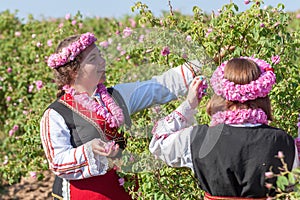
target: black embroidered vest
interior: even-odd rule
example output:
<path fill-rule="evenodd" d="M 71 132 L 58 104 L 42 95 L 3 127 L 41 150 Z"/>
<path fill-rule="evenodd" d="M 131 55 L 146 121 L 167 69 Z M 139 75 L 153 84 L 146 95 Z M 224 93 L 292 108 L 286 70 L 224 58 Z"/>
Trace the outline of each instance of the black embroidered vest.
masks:
<path fill-rule="evenodd" d="M 79 112 L 74 109 L 79 105 L 73 105 L 74 102 L 68 102 L 65 96 L 63 96 L 51 104 L 48 108 L 54 109 L 57 112 L 64 118 L 64 120 L 70 131 L 71 136 L 70 141 L 73 147 L 77 147 L 95 138 L 100 138 L 104 141 L 113 140 L 118 143 L 121 149 L 125 149 L 126 145 L 126 142 L 123 136 L 123 133 L 119 133 L 116 128 L 109 128 L 105 120 L 100 117 L 96 117 L 95 114 L 91 113 L 87 110 Z M 115 101 L 121 108 L 123 112 L 126 126 L 129 127 L 131 126 L 131 121 L 130 116 L 125 103 L 122 97 L 117 90 L 115 90 L 112 88 L 108 88 L 108 91 L 112 96 Z M 62 179 L 56 175 L 53 187 L 53 193 L 57 196 L 62 196 Z M 69 101 L 73 101 L 72 99 Z"/>
<path fill-rule="evenodd" d="M 285 155 L 284 159 L 290 171 L 292 169 L 295 153 L 294 139 L 282 130 L 265 125 L 254 127 L 237 127 L 221 124 L 214 127 L 209 127 L 206 125 L 200 125 L 194 128 L 191 140 L 191 151 L 195 175 L 199 182 L 200 187 L 211 195 L 216 196 L 247 197 L 257 198 L 262 197 L 266 197 L 267 193 L 272 193 L 269 195 L 274 195 L 274 191 L 269 191 L 265 186 L 266 181 L 265 177 L 265 172 L 270 171 L 271 167 L 274 174 L 279 172 L 278 167 L 282 167 L 281 161 L 276 156 L 280 150 Z M 267 181 L 275 185 L 276 180 L 274 178 Z"/>

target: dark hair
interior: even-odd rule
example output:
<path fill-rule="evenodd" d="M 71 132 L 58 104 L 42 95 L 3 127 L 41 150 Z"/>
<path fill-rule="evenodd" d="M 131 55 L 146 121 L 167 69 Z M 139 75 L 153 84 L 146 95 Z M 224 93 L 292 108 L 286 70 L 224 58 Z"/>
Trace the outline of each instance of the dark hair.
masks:
<path fill-rule="evenodd" d="M 208 103 L 206 109 L 207 113 L 211 116 L 217 112 L 222 111 L 229 110 L 233 108 L 242 109 L 250 109 L 248 108 L 255 109 L 260 108 L 267 114 L 268 120 L 272 120 L 272 116 L 271 105 L 270 100 L 268 96 L 261 98 L 255 98 L 257 99 L 247 101 L 243 103 L 236 101 L 229 101 L 221 96 L 214 94 Z M 261 74 L 260 69 L 254 61 L 247 59 L 239 58 L 235 58 L 228 61 L 225 67 L 224 72 L 224 77 L 228 80 L 237 84 L 247 84 L 259 78 Z"/>
<path fill-rule="evenodd" d="M 80 62 L 82 58 L 82 55 L 80 54 L 77 56 L 76 56 L 74 60 L 67 63 L 55 69 L 54 68 L 55 83 L 56 81 L 58 91 L 56 96 L 59 97 L 63 95 L 64 93 L 63 89 L 62 91 L 63 86 L 68 84 L 69 85 L 71 84 L 75 77 L 76 73 L 80 67 Z M 67 38 L 60 42 L 56 50 L 56 53 L 60 52 L 63 48 L 67 46 L 73 42 L 79 39 L 80 35 L 75 35 Z"/>

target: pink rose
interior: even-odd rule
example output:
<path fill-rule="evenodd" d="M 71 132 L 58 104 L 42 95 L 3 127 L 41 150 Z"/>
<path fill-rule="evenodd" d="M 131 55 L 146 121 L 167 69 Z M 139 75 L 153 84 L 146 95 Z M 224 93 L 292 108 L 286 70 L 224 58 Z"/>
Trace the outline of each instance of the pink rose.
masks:
<path fill-rule="evenodd" d="M 11 101 L 11 97 L 9 96 L 7 96 L 6 101 L 9 102 Z"/>
<path fill-rule="evenodd" d="M 165 46 L 167 47 L 164 47 L 161 51 L 161 55 L 166 56 L 170 54 L 170 51 L 169 47 Z"/>
<path fill-rule="evenodd" d="M 136 27 L 136 21 L 134 19 L 130 18 L 129 20 L 131 24 L 131 27 L 134 28 Z"/>
<path fill-rule="evenodd" d="M 14 131 L 16 131 L 20 128 L 19 127 L 18 125 L 14 125 L 13 128 Z"/>
<path fill-rule="evenodd" d="M 126 51 L 122 50 L 120 53 L 120 55 L 125 55 L 126 53 Z"/>
<path fill-rule="evenodd" d="M 246 5 L 250 3 L 250 0 L 244 0 L 244 4 L 246 4 Z"/>
<path fill-rule="evenodd" d="M 214 30 L 212 28 L 208 28 L 206 33 L 205 37 L 209 37 L 207 36 Z"/>
<path fill-rule="evenodd" d="M 265 172 L 265 177 L 268 178 L 272 178 L 274 175 L 274 173 L 272 172 Z"/>
<path fill-rule="evenodd" d="M 52 40 L 51 39 L 47 41 L 47 44 L 50 48 L 52 45 Z"/>
<path fill-rule="evenodd" d="M 65 16 L 65 19 L 68 20 L 71 18 L 71 14 L 69 13 L 68 12 Z"/>
<path fill-rule="evenodd" d="M 192 41 L 192 38 L 189 34 L 186 38 L 186 39 L 188 42 Z"/>
<path fill-rule="evenodd" d="M 278 55 L 274 55 L 276 56 L 272 56 L 271 61 L 272 59 L 272 63 L 276 64 L 275 65 L 279 63 L 280 61 L 280 56 Z"/>
<path fill-rule="evenodd" d="M 185 53 L 183 53 L 182 56 L 183 59 L 187 60 L 188 59 L 188 55 Z"/>
<path fill-rule="evenodd" d="M 113 170 L 118 171 L 120 168 L 118 166 L 114 165 L 113 168 Z"/>
<path fill-rule="evenodd" d="M 270 183 L 266 183 L 265 186 L 266 188 L 271 189 L 273 185 Z"/>
<path fill-rule="evenodd" d="M 32 84 L 28 86 L 28 92 L 31 93 L 32 93 L 34 86 Z"/>
<path fill-rule="evenodd" d="M 139 37 L 139 41 L 141 44 L 144 40 L 145 35 L 144 37 L 144 35 L 140 35 Z"/>
<path fill-rule="evenodd" d="M 15 133 L 15 131 L 11 129 L 9 132 L 9 135 L 10 137 L 14 135 L 13 134 Z"/>
<path fill-rule="evenodd" d="M 122 47 L 120 43 L 119 43 L 117 47 L 117 49 L 118 51 L 122 51 Z"/>
<path fill-rule="evenodd" d="M 42 43 L 41 42 L 37 42 L 36 46 L 39 47 L 43 46 L 42 45 Z"/>
<path fill-rule="evenodd" d="M 125 179 L 124 178 L 120 178 L 118 179 L 120 186 L 123 186 L 125 182 Z"/>
<path fill-rule="evenodd" d="M 35 178 L 33 179 L 37 178 L 37 176 L 36 172 L 32 171 L 29 172 L 31 178 Z"/>
<path fill-rule="evenodd" d="M 39 80 L 35 82 L 37 89 L 38 90 L 40 90 L 43 86 L 43 82 L 40 80 Z"/>
<path fill-rule="evenodd" d="M 131 28 L 127 27 L 123 30 L 123 37 L 125 38 L 130 36 L 133 32 L 133 30 Z"/>
<path fill-rule="evenodd" d="M 284 155 L 282 151 L 278 151 L 278 155 L 277 153 L 278 158 L 281 158 L 279 159 L 284 158 Z"/>
<path fill-rule="evenodd" d="M 107 48 L 109 45 L 108 41 L 103 41 L 98 44 L 104 48 Z"/>

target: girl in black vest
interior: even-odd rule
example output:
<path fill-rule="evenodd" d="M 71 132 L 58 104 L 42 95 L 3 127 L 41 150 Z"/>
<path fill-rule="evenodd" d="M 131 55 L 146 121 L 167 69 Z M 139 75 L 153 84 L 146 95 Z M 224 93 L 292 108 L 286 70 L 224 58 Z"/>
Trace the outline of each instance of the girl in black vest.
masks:
<path fill-rule="evenodd" d="M 198 92 L 203 90 L 205 81 L 200 77 L 195 78 L 190 86 L 187 98 L 178 108 L 169 115 L 157 122 L 153 130 L 153 137 L 150 144 L 150 151 L 169 165 L 175 167 L 187 167 L 192 169 L 199 182 L 199 186 L 205 191 L 205 199 L 264 199 L 275 194 L 270 186 L 275 185 L 276 179 L 266 179 L 265 174 L 270 171 L 277 173 L 282 165 L 279 158 L 284 158 L 289 170 L 298 166 L 298 157 L 293 138 L 284 131 L 278 128 L 269 126 L 268 122 L 272 120 L 270 100 L 268 94 L 276 80 L 272 67 L 266 61 L 250 57 L 233 58 L 221 64 L 214 73 L 210 81 L 211 86 L 215 93 L 210 100 L 207 106 L 207 112 L 211 117 L 211 125 L 194 125 L 194 115 L 200 100 Z"/>
<path fill-rule="evenodd" d="M 51 170 L 55 173 L 56 177 L 53 187 L 53 198 L 58 199 L 83 199 L 122 200 L 131 199 L 131 195 L 123 189 L 123 180 L 119 178 L 116 172 L 116 157 L 125 146 L 123 133 L 119 131 L 119 127 L 125 124 L 130 126 L 130 115 L 154 104 L 164 104 L 187 92 L 187 86 L 193 79 L 196 67 L 186 64 L 171 69 L 159 76 L 155 76 L 151 80 L 121 84 L 118 84 L 111 88 L 106 88 L 104 84 L 105 80 L 106 62 L 95 43 L 96 39 L 92 33 L 84 33 L 84 34 L 68 37 L 60 43 L 55 53 L 49 56 L 47 65 L 53 69 L 58 89 L 57 99 L 44 111 L 40 124 L 41 128 L 40 134 L 43 147 Z"/>

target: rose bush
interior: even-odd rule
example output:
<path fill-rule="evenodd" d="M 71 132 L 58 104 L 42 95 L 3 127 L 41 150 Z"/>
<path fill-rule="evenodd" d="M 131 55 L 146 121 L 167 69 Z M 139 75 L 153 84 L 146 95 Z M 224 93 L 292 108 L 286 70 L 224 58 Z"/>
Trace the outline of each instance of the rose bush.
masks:
<path fill-rule="evenodd" d="M 97 44 L 107 59 L 107 78 L 106 85 L 110 86 L 120 82 L 124 82 L 147 79 L 187 60 L 197 59 L 203 61 L 202 74 L 209 77 L 216 66 L 232 57 L 247 56 L 255 56 L 265 60 L 272 64 L 276 74 L 277 82 L 270 95 L 272 101 L 274 117 L 272 124 L 284 129 L 292 136 L 297 137 L 297 118 L 299 111 L 300 80 L 299 73 L 300 20 L 296 17 L 298 13 L 288 13 L 284 11 L 284 5 L 280 4 L 276 7 L 270 7 L 262 8 L 263 2 L 258 0 L 254 2 L 247 2 L 248 9 L 242 12 L 238 12 L 238 6 L 233 3 L 225 5 L 216 12 L 210 14 L 204 13 L 199 7 L 194 7 L 192 16 L 187 16 L 175 11 L 165 12 L 162 17 L 155 17 L 145 4 L 138 2 L 131 8 L 140 12 L 135 16 L 125 16 L 121 19 L 107 18 L 83 18 L 79 12 L 76 16 L 67 15 L 62 19 L 52 19 L 36 20 L 29 15 L 26 22 L 16 17 L 16 13 L 11 13 L 7 11 L 0 13 L 0 96 L 0 109 L 1 113 L 0 120 L 0 169 L 1 183 L 17 183 L 21 176 L 28 176 L 33 175 L 42 181 L 42 171 L 49 168 L 42 149 L 39 134 L 39 121 L 43 112 L 55 98 L 56 90 L 51 69 L 46 64 L 46 59 L 54 50 L 60 39 L 76 33 L 93 32 L 98 39 Z M 124 153 L 120 174 L 123 178 L 137 177 L 139 181 L 139 190 L 134 190 L 133 185 L 134 181 L 122 181 L 122 185 L 131 192 L 133 197 L 140 199 L 197 199 L 202 193 L 191 171 L 186 169 L 175 169 L 168 167 L 151 156 L 148 150 L 152 127 L 156 120 L 173 110 L 183 99 L 161 106 L 157 106 L 135 114 L 131 130 L 125 130 L 128 141 L 128 146 Z M 208 88 L 208 94 L 201 103 L 197 117 L 199 123 L 208 123 L 210 119 L 205 113 L 205 105 L 211 93 L 212 89 Z"/>

